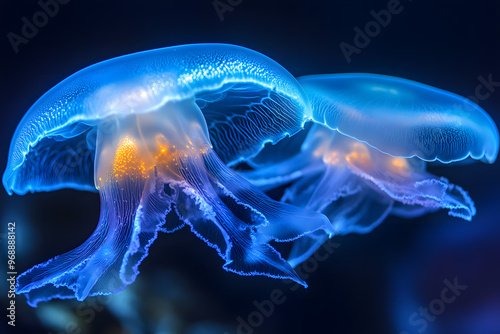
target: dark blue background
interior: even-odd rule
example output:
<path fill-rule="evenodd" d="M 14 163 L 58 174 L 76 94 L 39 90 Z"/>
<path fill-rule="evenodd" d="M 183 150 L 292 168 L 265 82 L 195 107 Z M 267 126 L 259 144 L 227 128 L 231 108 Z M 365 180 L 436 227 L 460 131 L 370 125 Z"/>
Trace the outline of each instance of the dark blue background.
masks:
<path fill-rule="evenodd" d="M 79 69 L 105 59 L 138 51 L 186 43 L 217 42 L 237 44 L 256 50 L 274 59 L 296 76 L 319 73 L 368 72 L 387 74 L 416 80 L 466 96 L 474 95 L 479 75 L 500 81 L 500 4 L 496 1 L 401 1 L 402 11 L 348 63 L 338 46 L 342 41 L 353 44 L 355 26 L 362 28 L 374 18 L 369 13 L 387 8 L 388 1 L 241 1 L 220 20 L 212 1 L 91 1 L 73 0 L 59 8 L 59 12 L 15 53 L 7 37 L 8 32 L 20 33 L 23 15 L 30 19 L 40 8 L 36 1 L 4 1 L 0 4 L 1 48 L 1 115 L 0 168 L 4 170 L 11 137 L 22 115 L 45 91 Z M 500 333 L 500 325 L 487 313 L 500 314 L 498 256 L 500 252 L 498 220 L 500 165 L 477 165 L 430 167 L 432 171 L 467 189 L 476 203 L 478 214 L 471 223 L 452 218 L 441 212 L 412 220 L 390 218 L 370 234 L 334 238 L 339 245 L 331 257 L 320 265 L 307 280 L 310 288 L 293 291 L 282 281 L 261 277 L 242 277 L 225 272 L 217 254 L 186 229 L 170 235 L 161 235 L 152 248 L 134 288 L 137 300 L 127 303 L 142 321 L 130 321 L 151 331 L 155 322 L 172 321 L 178 333 L 199 333 L 194 325 L 220 332 L 237 333 L 238 317 L 246 318 L 257 309 L 252 302 L 268 299 L 272 289 L 281 289 L 287 298 L 253 332 L 262 333 L 398 333 L 404 329 L 413 334 L 423 327 L 409 325 L 407 317 L 440 295 L 444 279 L 460 278 L 469 288 L 422 332 L 428 333 Z M 91 234 L 98 221 L 99 199 L 97 194 L 65 190 L 11 197 L 0 191 L 0 223 L 4 234 L 9 220 L 17 223 L 17 268 L 19 272 L 79 245 Z M 127 325 L 108 308 L 96 308 L 92 320 L 88 312 L 78 312 L 78 304 L 67 302 L 53 303 L 59 308 L 31 309 L 20 295 L 17 299 L 17 330 L 5 327 L 9 333 L 57 333 L 57 327 L 47 327 L 48 320 L 61 316 L 67 308 L 74 315 L 82 333 L 121 333 Z M 500 124 L 500 90 L 499 86 L 481 105 Z M 6 308 L 5 287 L 1 285 L 1 310 Z M 0 329 L 7 321 L 2 310 Z M 6 252 L 5 235 L 2 239 L 2 253 Z"/>

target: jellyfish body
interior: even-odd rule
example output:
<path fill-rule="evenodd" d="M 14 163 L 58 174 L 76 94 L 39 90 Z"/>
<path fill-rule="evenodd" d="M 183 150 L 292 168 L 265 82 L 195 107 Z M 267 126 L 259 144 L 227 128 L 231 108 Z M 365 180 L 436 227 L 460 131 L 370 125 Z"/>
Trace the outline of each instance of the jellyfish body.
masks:
<path fill-rule="evenodd" d="M 456 95 L 408 80 L 370 74 L 343 74 L 305 77 L 299 79 L 311 101 L 315 124 L 302 137 L 299 151 L 286 143 L 277 148 L 271 146 L 262 151 L 252 162 L 254 169 L 240 174 L 264 190 L 292 183 L 284 192 L 282 201 L 324 213 L 332 221 L 334 234 L 367 233 L 377 226 L 390 214 L 411 218 L 439 209 L 447 209 L 450 215 L 470 220 L 476 211 L 472 200 L 461 187 L 449 183 L 447 179 L 435 176 L 426 171 L 425 161 L 453 162 L 471 157 L 489 162 L 495 161 L 498 148 L 498 130 L 489 116 L 478 106 Z M 295 241 L 289 261 L 294 266 L 306 259 L 330 236 L 326 233 L 317 231 Z"/>
<path fill-rule="evenodd" d="M 187 224 L 195 234 L 216 250 L 225 261 L 224 269 L 243 275 L 263 275 L 290 279 L 305 284 L 274 248 L 269 245 L 270 240 L 288 241 L 319 229 L 331 229 L 328 219 L 319 213 L 272 200 L 256 187 L 233 172 L 226 166 L 257 154 L 266 142 L 279 140 L 287 134 L 297 132 L 310 116 L 305 97 L 295 79 L 280 66 L 261 54 L 244 48 L 228 45 L 201 44 L 166 48 L 128 55 L 96 64 L 78 72 L 58 84 L 38 100 L 25 115 L 14 135 L 3 183 L 8 192 L 48 191 L 61 188 L 100 191 L 101 209 L 98 226 L 90 238 L 77 248 L 34 267 L 18 277 L 17 292 L 26 294 L 31 305 L 54 298 L 76 298 L 82 300 L 90 295 L 115 293 L 132 283 L 139 272 L 137 268 L 147 255 L 150 247 L 160 231 L 172 232 Z M 165 216 L 173 210 L 179 219 L 165 222 Z"/>

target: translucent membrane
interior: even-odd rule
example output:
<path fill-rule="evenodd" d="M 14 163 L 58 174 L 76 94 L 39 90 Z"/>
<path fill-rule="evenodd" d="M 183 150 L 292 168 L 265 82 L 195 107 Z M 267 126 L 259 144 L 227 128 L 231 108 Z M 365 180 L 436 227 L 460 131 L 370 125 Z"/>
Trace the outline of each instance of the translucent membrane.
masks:
<path fill-rule="evenodd" d="M 107 294 L 119 291 L 136 279 L 139 264 L 147 255 L 150 247 L 160 231 L 172 232 L 187 224 L 195 234 L 216 250 L 225 261 L 224 269 L 244 275 L 263 275 L 280 278 L 289 278 L 306 285 L 292 268 L 269 243 L 271 240 L 288 241 L 319 229 L 331 229 L 327 218 L 319 213 L 272 200 L 256 187 L 230 170 L 213 151 L 208 138 L 208 131 L 203 114 L 193 100 L 167 104 L 157 111 L 123 117 L 109 117 L 98 127 L 94 179 L 101 196 L 101 211 L 99 223 L 93 235 L 80 247 L 36 266 L 19 276 L 17 292 L 26 294 L 31 305 L 54 298 L 75 298 L 82 300 L 90 295 Z M 165 217 L 173 209 L 179 219 L 165 224 Z"/>
<path fill-rule="evenodd" d="M 325 214 L 330 220 L 333 226 L 333 234 L 368 233 L 381 223 L 390 213 L 409 218 L 439 209 L 447 209 L 450 215 L 470 220 L 476 211 L 473 202 L 464 190 L 458 186 L 449 183 L 447 179 L 430 174 L 425 169 L 425 163 L 415 158 L 408 159 L 384 154 L 368 145 L 350 138 L 319 124 L 315 124 L 311 127 L 299 153 L 275 164 L 239 174 L 266 191 L 289 183 L 281 201 Z M 318 231 L 296 241 L 290 257 L 290 263 L 295 266 L 312 254 L 329 236 L 325 231 Z M 270 154 L 271 146 L 265 154 Z"/>
<path fill-rule="evenodd" d="M 257 154 L 266 142 L 277 142 L 286 135 L 296 133 L 311 116 L 306 97 L 294 77 L 273 60 L 257 52 L 239 46 L 223 44 L 192 44 L 145 51 L 110 59 L 85 68 L 68 77 L 48 91 L 32 105 L 18 125 L 10 146 L 8 161 L 2 181 L 7 192 L 21 194 L 38 191 L 50 191 L 63 188 L 72 188 L 80 190 L 94 190 L 93 169 L 95 150 L 96 129 L 107 117 L 122 117 L 126 115 L 150 113 L 167 103 L 194 100 L 203 112 L 214 150 L 225 164 L 232 164 Z"/>
<path fill-rule="evenodd" d="M 497 157 L 499 142 L 498 129 L 490 117 L 482 108 L 465 98 L 443 90 L 406 79 L 374 74 L 355 73 L 351 74 L 316 75 L 302 77 L 298 79 L 310 99 L 313 111 L 313 119 L 318 122 L 347 135 L 367 143 L 385 153 L 400 157 L 417 157 L 426 161 L 436 160 L 446 163 L 465 159 L 469 156 L 474 159 L 492 163 Z"/>

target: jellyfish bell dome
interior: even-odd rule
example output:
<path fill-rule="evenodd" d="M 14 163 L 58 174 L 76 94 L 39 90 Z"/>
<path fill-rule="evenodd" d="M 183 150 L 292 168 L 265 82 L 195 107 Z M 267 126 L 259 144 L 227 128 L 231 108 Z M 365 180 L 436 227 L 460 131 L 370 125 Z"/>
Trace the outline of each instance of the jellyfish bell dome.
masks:
<path fill-rule="evenodd" d="M 476 160 L 492 163 L 496 160 L 499 144 L 499 135 L 497 127 L 489 115 L 480 107 L 469 100 L 456 94 L 407 79 L 375 74 L 359 73 L 346 74 L 314 75 L 297 78 L 311 100 L 314 120 L 353 138 L 366 143 L 384 153 L 403 158 L 417 157 L 425 161 L 437 161 L 447 163 L 463 160 L 469 157 Z"/>
<path fill-rule="evenodd" d="M 66 161 L 71 160 L 70 153 L 78 154 L 79 158 L 88 156 L 88 150 L 95 150 L 96 127 L 112 120 L 134 114 L 143 114 L 158 110 L 163 106 L 193 100 L 202 111 L 215 150 L 224 162 L 233 163 L 258 152 L 264 143 L 281 139 L 285 134 L 297 132 L 310 115 L 305 96 L 296 81 L 285 69 L 269 58 L 257 52 L 238 46 L 222 44 L 197 44 L 164 48 L 141 52 L 115 58 L 95 64 L 77 72 L 56 85 L 33 104 L 21 121 L 16 130 L 11 143 L 7 166 L 3 178 L 3 184 L 8 193 L 24 194 L 29 191 L 47 191 L 67 187 L 88 190 L 94 189 L 92 178 L 92 164 L 88 164 L 90 170 L 82 170 L 62 175 L 57 168 L 38 168 L 41 161 L 46 166 L 50 166 L 60 160 L 62 151 Z"/>
<path fill-rule="evenodd" d="M 293 269 L 268 242 L 273 241 L 288 241 L 320 229 L 328 230 L 331 224 L 325 216 L 319 213 L 272 200 L 256 187 L 233 172 L 228 166 L 257 154 L 267 142 L 273 142 L 300 130 L 311 114 L 307 99 L 297 81 L 283 68 L 272 60 L 254 51 L 242 47 L 222 44 L 195 44 L 146 51 L 111 59 L 88 67 L 67 78 L 47 92 L 29 109 L 16 130 L 11 144 L 8 163 L 2 183 L 9 194 L 71 188 L 83 190 L 98 190 L 101 198 L 101 213 L 96 230 L 84 244 L 73 250 L 32 268 L 18 277 L 17 292 L 26 294 L 31 305 L 54 298 L 76 298 L 81 301 L 89 295 L 108 294 L 120 291 L 135 280 L 139 266 L 159 232 L 173 232 L 186 225 L 225 260 L 224 269 L 243 275 L 265 275 L 271 277 L 288 278 L 306 285 Z M 179 219 L 166 224 L 165 217 L 173 209 Z"/>

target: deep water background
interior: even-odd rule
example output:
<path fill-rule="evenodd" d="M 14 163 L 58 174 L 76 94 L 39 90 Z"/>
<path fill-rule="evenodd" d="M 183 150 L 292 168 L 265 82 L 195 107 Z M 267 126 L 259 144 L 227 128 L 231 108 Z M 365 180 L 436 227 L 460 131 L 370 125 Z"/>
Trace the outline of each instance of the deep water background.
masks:
<path fill-rule="evenodd" d="M 89 237 L 98 222 L 99 199 L 97 194 L 69 190 L 9 197 L 2 188 L 0 195 L 1 258 L 0 269 L 0 333 L 179 333 L 198 334 L 227 333 L 402 333 L 500 334 L 500 224 L 499 213 L 500 161 L 493 165 L 482 164 L 428 167 L 436 174 L 445 176 L 468 191 L 475 201 L 478 213 L 471 223 L 448 217 L 444 211 L 411 220 L 390 218 L 370 234 L 338 237 L 333 254 L 317 266 L 311 261 L 307 280 L 309 288 L 292 291 L 290 284 L 264 277 L 243 277 L 225 272 L 217 254 L 187 229 L 168 235 L 160 235 L 143 265 L 137 282 L 113 298 L 92 299 L 80 304 L 70 301 L 44 303 L 37 309 L 28 308 L 22 295 L 17 297 L 16 328 L 6 326 L 6 230 L 8 222 L 15 221 L 17 234 L 17 269 L 19 273 L 56 255 L 74 248 Z M 0 9 L 1 45 L 0 81 L 1 107 L 0 169 L 4 170 L 10 141 L 16 126 L 27 109 L 46 91 L 69 75 L 84 67 L 109 58 L 143 50 L 187 43 L 218 42 L 237 44 L 256 50 L 274 59 L 294 75 L 347 72 L 372 72 L 409 78 L 467 96 L 474 96 L 481 77 L 500 81 L 500 1 L 401 1 L 402 9 L 348 64 L 339 46 L 341 42 L 353 44 L 356 26 L 362 28 L 373 19 L 369 11 L 386 9 L 389 1 L 280 1 L 222 0 L 233 4 L 220 21 L 212 1 L 92 1 L 72 0 L 60 7 L 58 13 L 15 53 L 6 35 L 10 32 L 20 34 L 24 15 L 30 20 L 40 8 L 36 1 L 1 0 Z M 478 102 L 500 126 L 500 86 L 492 86 L 489 97 Z M 445 279 L 467 287 L 449 304 L 440 303 Z M 259 312 L 258 306 L 277 290 L 282 293 L 280 304 Z M 426 318 L 418 313 L 421 307 L 436 310 Z M 250 325 L 240 327 L 241 319 Z"/>

